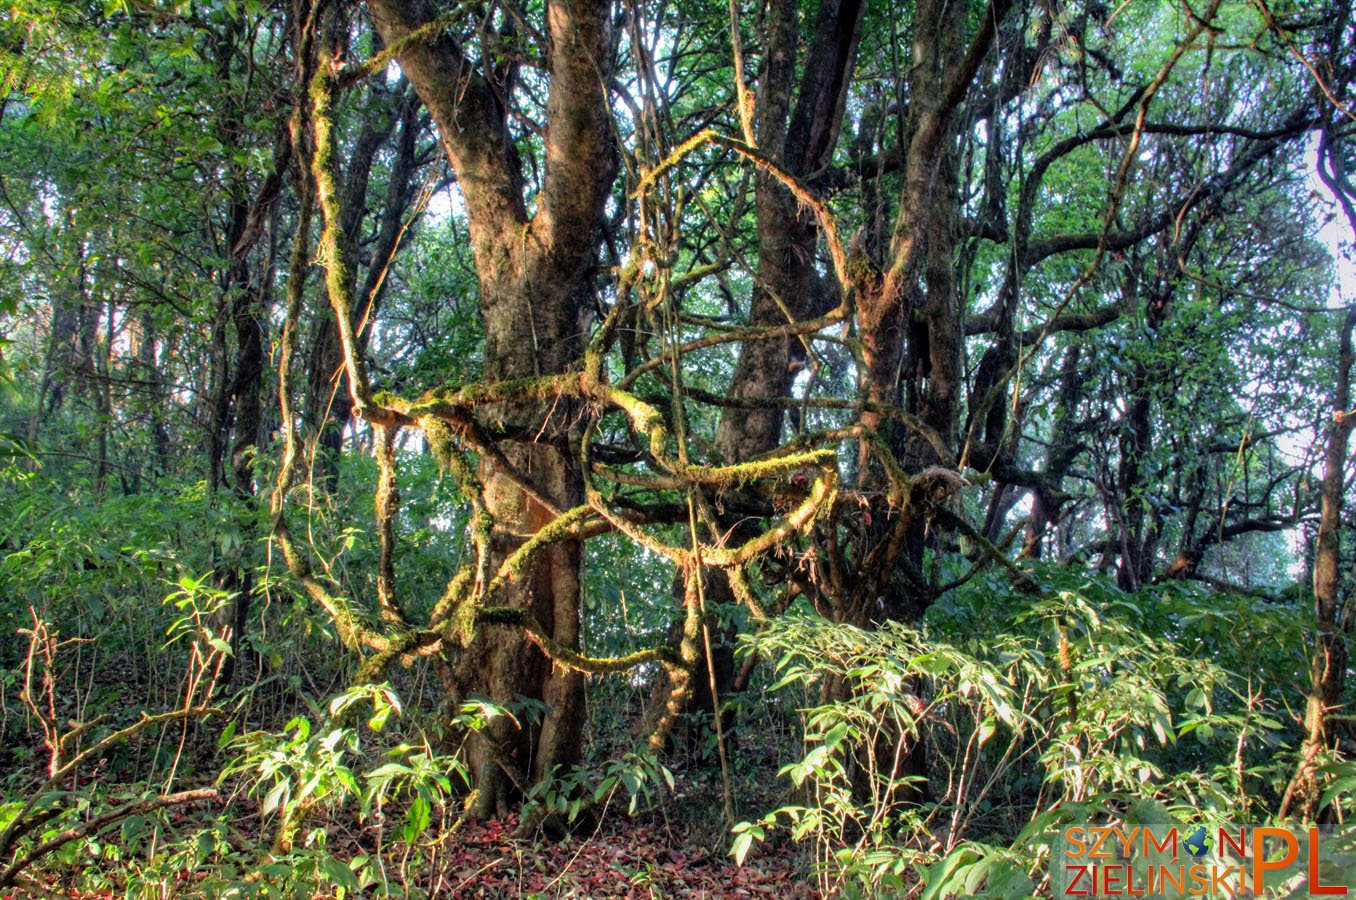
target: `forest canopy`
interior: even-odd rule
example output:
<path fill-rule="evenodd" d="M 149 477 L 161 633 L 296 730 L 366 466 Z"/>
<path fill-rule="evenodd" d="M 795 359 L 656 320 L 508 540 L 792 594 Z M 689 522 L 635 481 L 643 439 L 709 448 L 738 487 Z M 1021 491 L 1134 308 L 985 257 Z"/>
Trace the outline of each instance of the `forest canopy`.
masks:
<path fill-rule="evenodd" d="M 1048 895 L 1053 834 L 1068 824 L 1341 822 L 1353 810 L 1348 637 L 1352 622 L 1351 379 L 1356 300 L 1340 287 L 1356 253 L 1356 25 L 1349 0 L 1128 0 L 1120 5 L 999 0 L 491 0 L 12 0 L 0 19 L 0 889 L 67 896 L 655 896 L 799 881 L 809 896 Z M 554 840 L 579 841 L 584 863 L 510 882 L 475 852 L 544 854 Z M 585 854 L 603 835 L 644 863 L 623 871 Z"/>

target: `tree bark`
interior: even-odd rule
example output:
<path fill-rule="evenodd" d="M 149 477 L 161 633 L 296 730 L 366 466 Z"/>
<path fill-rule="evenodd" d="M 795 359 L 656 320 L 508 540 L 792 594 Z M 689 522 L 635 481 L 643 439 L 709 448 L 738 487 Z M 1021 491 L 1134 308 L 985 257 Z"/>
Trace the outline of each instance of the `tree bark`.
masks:
<path fill-rule="evenodd" d="M 1356 411 L 1351 410 L 1351 370 L 1356 357 L 1353 347 L 1353 333 L 1356 329 L 1356 310 L 1348 311 L 1342 326 L 1333 402 L 1334 410 L 1326 445 L 1319 526 L 1314 552 L 1313 575 L 1315 638 L 1310 670 L 1311 686 L 1306 705 L 1305 720 L 1306 737 L 1302 747 L 1297 772 L 1282 801 L 1280 816 L 1284 817 L 1296 804 L 1303 819 L 1312 820 L 1318 810 L 1320 784 L 1315 771 L 1319 756 L 1334 740 L 1328 714 L 1342 705 L 1348 659 L 1347 637 L 1352 623 L 1353 603 L 1341 603 L 1341 521 L 1349 440 L 1352 429 L 1356 426 Z"/>
<path fill-rule="evenodd" d="M 966 6 L 939 0 L 921 0 L 914 15 L 914 41 L 907 86 L 908 107 L 904 125 L 903 182 L 886 261 L 879 267 L 859 265 L 867 274 L 858 276 L 858 321 L 863 353 L 865 399 L 878 408 L 903 406 L 923 428 L 908 427 L 877 410 L 867 409 L 861 422 L 880 439 L 873 445 L 863 441 L 858 469 L 862 487 L 873 487 L 867 515 L 863 516 L 863 546 L 845 605 L 836 611 L 843 620 L 864 627 L 886 619 L 917 622 L 935 597 L 921 573 L 927 536 L 925 508 L 951 490 L 937 482 L 939 494 L 924 485 L 902 498 L 878 487 L 891 483 L 883 453 L 895 457 L 887 463 L 913 476 L 935 467 L 954 468 L 963 368 L 963 326 L 953 264 L 960 234 L 957 209 L 956 119 L 1008 7 L 1000 0 L 986 10 L 978 33 L 966 47 Z M 890 748 L 877 758 L 898 760 L 892 772 L 876 773 L 893 779 L 918 779 L 899 792 L 926 799 L 929 768 L 925 743 L 913 740 L 899 755 Z M 882 737 L 893 744 L 909 739 L 903 734 Z"/>
<path fill-rule="evenodd" d="M 596 0 L 559 0 L 546 6 L 548 91 L 542 182 L 535 215 L 528 217 L 518 152 L 508 126 L 514 66 L 481 71 L 446 28 L 424 38 L 410 34 L 437 19 L 434 7 L 423 0 L 368 0 L 373 20 L 386 45 L 400 48 L 396 59 L 435 121 L 465 199 L 485 329 L 484 370 L 489 381 L 562 373 L 581 358 L 586 336 L 580 331 L 581 312 L 595 303 L 594 271 L 603 212 L 617 168 L 606 87 L 614 54 L 610 4 Z M 578 673 L 557 669 L 514 627 L 491 625 L 481 628 L 454 668 L 456 687 L 463 695 L 478 694 L 511 707 L 519 695 L 547 705 L 541 724 L 516 730 L 499 718 L 471 750 L 478 814 L 505 813 L 517 794 L 511 771 L 535 780 L 577 760 L 581 741 L 583 681 Z M 504 448 L 504 458 L 559 510 L 578 504 L 584 491 L 574 427 L 578 411 L 569 404 L 516 403 L 494 411 L 498 419 L 523 439 Z M 530 609 L 558 643 L 578 648 L 581 546 L 575 541 L 554 544 L 495 603 Z M 486 506 L 493 516 L 492 565 L 497 565 L 554 516 L 490 460 L 482 460 L 480 474 Z"/>

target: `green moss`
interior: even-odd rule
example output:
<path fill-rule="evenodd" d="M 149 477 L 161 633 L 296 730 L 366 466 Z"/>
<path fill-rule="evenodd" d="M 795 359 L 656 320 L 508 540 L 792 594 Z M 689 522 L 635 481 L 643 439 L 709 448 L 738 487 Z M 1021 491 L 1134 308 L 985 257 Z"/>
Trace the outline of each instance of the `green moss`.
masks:
<path fill-rule="evenodd" d="M 644 649 L 619 657 L 589 657 L 561 644 L 548 635 L 534 616 L 526 610 L 515 607 L 488 607 L 480 610 L 476 617 L 478 623 L 521 627 L 552 662 L 562 667 L 593 674 L 602 674 L 626 671 L 644 663 L 659 660 L 673 665 L 684 666 L 669 647 Z"/>
<path fill-rule="evenodd" d="M 586 505 L 581 505 L 567 511 L 549 523 L 542 527 L 505 562 L 504 569 L 511 579 L 516 580 L 521 576 L 523 571 L 540 550 L 551 544 L 571 538 L 577 524 L 585 518 L 592 509 Z"/>
<path fill-rule="evenodd" d="M 477 568 L 476 562 L 471 562 L 461 567 L 449 582 L 430 615 L 430 626 L 437 629 L 447 644 L 465 647 L 475 638 L 475 603 L 471 590 Z"/>
<path fill-rule="evenodd" d="M 399 659 L 413 652 L 436 643 L 440 637 L 438 633 L 419 628 L 415 628 L 400 633 L 389 638 L 383 649 L 364 660 L 354 680 L 354 685 L 371 684 L 383 679 L 390 666 Z"/>
<path fill-rule="evenodd" d="M 439 466 L 440 472 L 445 472 L 455 467 L 460 461 L 451 430 L 447 423 L 433 416 L 427 415 L 419 418 L 419 424 L 429 443 L 430 449 Z"/>
<path fill-rule="evenodd" d="M 686 467 L 684 471 L 689 479 L 705 483 L 715 483 L 739 487 L 758 480 L 779 477 L 805 469 L 819 468 L 832 462 L 835 452 L 831 448 L 791 454 L 721 467 L 695 465 Z"/>

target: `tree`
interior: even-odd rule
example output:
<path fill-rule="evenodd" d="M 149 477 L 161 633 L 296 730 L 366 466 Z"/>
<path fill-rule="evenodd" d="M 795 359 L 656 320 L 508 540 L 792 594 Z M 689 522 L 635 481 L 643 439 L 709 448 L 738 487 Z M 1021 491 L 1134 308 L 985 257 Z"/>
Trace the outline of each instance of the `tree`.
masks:
<path fill-rule="evenodd" d="M 594 269 L 601 221 L 617 165 L 611 140 L 607 85 L 615 49 L 612 24 L 605 4 L 582 2 L 550 6 L 544 33 L 535 35 L 549 81 L 541 145 L 541 181 L 530 216 L 521 159 L 510 129 L 518 78 L 537 79 L 511 54 L 502 56 L 500 48 L 518 37 L 519 22 L 508 14 L 479 33 L 481 57 L 477 63 L 430 6 L 418 1 L 370 3 L 373 22 L 434 119 L 462 191 L 476 262 L 485 331 L 484 369 L 489 380 L 502 381 L 563 373 L 583 355 L 582 317 L 595 301 Z M 577 757 L 583 686 L 579 672 L 555 672 L 544 655 L 524 647 L 518 632 L 493 626 L 482 629 L 463 655 L 454 678 L 459 690 L 508 704 L 519 694 L 546 702 L 547 710 L 539 727 L 515 732 L 504 722 L 490 734 L 498 750 L 480 749 L 476 763 L 480 811 L 504 811 L 514 791 L 506 769 L 537 780 Z M 493 520 L 489 565 L 497 566 L 555 514 L 581 500 L 580 474 L 572 446 L 570 405 L 509 403 L 499 414 L 506 431 L 519 437 L 495 458 L 482 459 L 478 480 L 483 484 L 485 509 Z M 569 541 L 548 551 L 527 580 L 504 597 L 509 606 L 528 610 L 561 646 L 578 647 L 580 547 Z M 372 400 L 356 359 L 348 355 L 350 388 L 360 416 Z M 339 209 L 322 200 L 328 228 L 340 235 Z M 345 335 L 349 355 L 357 348 Z M 531 473 L 531 489 L 521 473 Z"/>
<path fill-rule="evenodd" d="M 658 752 L 684 712 L 709 712 L 718 731 L 731 723 L 724 700 L 752 683 L 756 657 L 735 666 L 733 640 L 798 609 L 861 630 L 919 626 L 951 597 L 998 574 L 1021 592 L 1049 590 L 1048 569 L 1112 573 L 1128 597 L 1168 580 L 1196 580 L 1226 592 L 1260 586 L 1227 570 L 1225 552 L 1315 520 L 1325 549 L 1344 493 L 1340 460 L 1321 501 L 1286 446 L 1316 405 L 1326 359 L 1315 347 L 1277 350 L 1324 309 L 1326 264 L 1306 225 L 1312 211 L 1299 149 L 1317 129 L 1330 182 L 1345 185 L 1341 65 L 1307 76 L 1309 56 L 1342 59 L 1342 41 L 1296 13 L 1231 2 L 1061 9 L 1011 3 L 797 4 L 500 3 L 481 7 L 414 0 L 113 9 L 92 24 L 57 18 L 47 28 L 82 39 L 50 60 L 23 45 L 8 65 L 25 88 L 5 106 L 7 270 L 30 306 L 21 334 L 36 401 L 18 425 L 48 454 L 61 429 L 80 436 L 93 491 L 104 497 L 191 473 L 173 445 L 192 449 L 221 524 L 212 566 L 231 607 L 232 666 L 245 660 L 262 555 L 261 491 L 271 482 L 272 535 L 289 570 L 268 583 L 319 608 L 365 682 L 399 676 L 393 664 L 430 661 L 443 676 L 445 713 L 476 697 L 516 710 L 476 736 L 469 751 L 479 814 L 503 814 L 527 791 L 580 760 L 587 678 L 650 666 L 653 696 L 632 732 Z M 588 645 L 581 597 L 587 542 L 607 536 L 646 561 L 644 619 L 669 637 L 607 658 Z M 880 737 L 902 774 L 929 776 L 918 727 Z M 430 532 L 466 547 L 430 562 L 417 545 Z M 1340 591 L 1325 581 L 1319 620 L 1340 625 Z M 824 699 L 849 702 L 857 689 L 843 673 L 824 681 Z M 441 487 L 413 475 L 426 451 L 448 476 Z M 47 79 L 89 105 L 66 105 L 38 88 Z M 453 198 L 431 214 L 423 203 L 440 182 Z M 1340 683 L 1315 692 L 1338 703 Z"/>

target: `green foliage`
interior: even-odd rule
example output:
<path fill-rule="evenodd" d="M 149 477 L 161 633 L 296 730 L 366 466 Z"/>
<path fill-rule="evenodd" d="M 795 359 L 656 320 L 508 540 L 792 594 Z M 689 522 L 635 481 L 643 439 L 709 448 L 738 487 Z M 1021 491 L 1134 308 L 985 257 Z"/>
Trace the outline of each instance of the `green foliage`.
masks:
<path fill-rule="evenodd" d="M 553 814 L 567 823 L 575 823 L 584 812 L 595 818 L 603 818 L 619 791 L 628 799 L 627 814 L 633 816 L 650 806 L 658 790 L 674 791 L 675 781 L 672 771 L 650 751 L 628 752 L 609 758 L 595 769 L 579 766 L 534 785 L 523 814 L 530 819 Z"/>
<path fill-rule="evenodd" d="M 412 876 L 408 866 L 419 861 L 421 848 L 437 848 L 438 842 L 424 843 L 431 826 L 442 836 L 454 832 L 461 818 L 448 812 L 457 790 L 468 785 L 466 770 L 457 754 L 438 754 L 426 737 L 416 742 L 400 741 L 378 753 L 364 749 L 364 731 L 347 723 L 370 704 L 365 730 L 373 740 L 403 712 L 400 699 L 387 684 L 356 686 L 334 697 L 320 712 L 318 727 L 309 717 L 297 716 L 280 732 L 257 731 L 236 736 L 232 728 L 222 733 L 221 744 L 237 754 L 221 769 L 220 783 L 243 779 L 250 796 L 258 800 L 260 815 L 274 824 L 272 861 L 259 868 L 267 883 L 285 895 L 327 887 L 353 893 L 377 885 L 386 893 Z M 356 798 L 358 822 L 376 824 L 379 857 L 391 812 L 401 812 L 393 838 L 404 846 L 398 873 L 387 873 L 373 857 L 358 857 L 346 863 L 328 851 L 324 826 L 302 833 L 308 819 L 337 811 Z M 464 735 L 484 729 L 494 719 L 511 714 L 500 707 L 479 700 L 466 703 L 449 724 L 450 732 Z"/>
<path fill-rule="evenodd" d="M 806 752 L 782 770 L 805 800 L 735 826 L 732 852 L 739 861 L 777 828 L 815 846 L 822 887 L 856 896 L 903 890 L 909 876 L 922 879 L 928 896 L 968 896 L 981 888 L 997 896 L 1027 896 L 1048 852 L 1049 829 L 1062 820 L 1122 815 L 1149 802 L 1169 817 L 1180 811 L 1249 822 L 1283 786 L 1294 761 L 1276 752 L 1298 738 L 1256 686 L 1298 677 L 1303 658 L 1293 617 L 1246 600 L 1173 587 L 1129 595 L 1095 579 L 1066 586 L 1068 574 L 1048 571 L 1045 591 L 1036 597 L 987 587 L 965 589 L 937 606 L 922 629 L 887 622 L 871 632 L 807 616 L 780 620 L 747 641 L 747 648 L 770 659 L 778 678 L 771 688 L 801 699 Z M 908 770 L 910 756 L 926 752 L 928 774 Z M 1236 636 L 1232 641 L 1216 633 L 1226 620 Z"/>
<path fill-rule="evenodd" d="M 364 16 L 298 21 L 289 5 L 255 0 L 13 0 L 0 33 L 0 621 L 60 627 L 46 711 L 25 694 L 33 644 L 0 631 L 0 824 L 31 824 L 0 864 L 110 810 L 129 813 L 51 853 L 73 890 L 167 893 L 182 871 L 211 896 L 390 893 L 422 866 L 432 871 L 472 789 L 463 743 L 495 721 L 535 736 L 551 712 L 539 693 L 506 708 L 464 697 L 465 672 L 435 609 L 455 571 L 477 588 L 528 534 L 470 519 L 473 500 L 432 458 L 445 443 L 516 451 L 541 438 L 574 454 L 561 503 L 594 486 L 581 573 L 554 573 L 550 624 L 592 656 L 621 656 L 668 641 L 684 611 L 674 562 L 633 540 L 637 528 L 671 548 L 739 543 L 797 502 L 797 483 L 689 484 L 617 412 L 570 400 L 543 412 L 496 404 L 461 408 L 432 430 L 404 422 L 396 447 L 395 608 L 380 610 L 371 426 L 360 417 L 344 428 L 332 479 L 307 455 L 269 508 L 285 428 L 309 455 L 345 383 L 324 369 L 329 309 L 315 277 L 326 262 L 381 277 L 371 316 L 356 324 L 374 384 L 388 397 L 481 380 L 490 351 L 579 360 L 567 347 L 604 334 L 602 378 L 652 405 L 684 467 L 719 465 L 758 391 L 733 382 L 742 363 L 796 398 L 756 466 L 771 468 L 821 429 L 852 428 L 829 443 L 844 488 L 832 504 L 748 568 L 772 624 L 745 642 L 772 670 L 770 690 L 719 691 L 735 737 L 719 749 L 708 708 L 684 713 L 671 757 L 636 751 L 631 728 L 660 667 L 588 679 L 586 760 L 530 788 L 528 814 L 576 824 L 616 807 L 637 818 L 667 808 L 677 780 L 710 783 L 717 758 L 736 805 L 762 804 L 779 734 L 803 739 L 783 773 L 793 795 L 733 827 L 737 861 L 784 833 L 811 847 L 822 887 L 847 894 L 1024 895 L 1036 891 L 1048 828 L 1072 818 L 1204 815 L 1265 819 L 1286 786 L 1300 735 L 1290 711 L 1308 677 L 1309 601 L 1294 584 L 1315 472 L 1299 431 L 1327 427 L 1334 349 L 1326 301 L 1334 268 L 1318 243 L 1302 135 L 1350 93 L 1347 61 L 1324 51 L 1324 13 L 1227 0 L 1191 48 L 1182 36 L 1204 20 L 1165 0 L 1114 7 L 1015 5 L 926 166 L 957 204 L 954 220 L 920 243 L 908 217 L 915 79 L 956 66 L 908 59 L 931 41 L 913 2 L 868 6 L 843 96 L 788 122 L 775 113 L 824 81 L 804 56 L 822 8 L 799 1 L 784 36 L 748 4 L 626 4 L 609 81 L 610 129 L 572 129 L 550 107 L 572 112 L 539 0 L 448 21 L 501 112 L 507 129 L 470 156 L 506 162 L 505 221 L 470 224 L 460 188 L 493 173 L 446 170 L 426 114 L 393 67 L 336 96 L 334 146 L 350 246 L 322 251 L 297 239 L 306 162 L 288 138 L 305 36 L 348 64 L 379 46 Z M 919 421 L 939 431 L 958 457 L 987 470 L 943 502 L 1011 554 L 1042 502 L 1048 566 L 1029 566 L 1036 593 L 1015 592 L 970 540 L 922 513 L 872 604 L 919 617 L 866 629 L 779 613 L 786 606 L 840 610 L 890 545 L 869 546 L 900 510 L 866 460 L 868 348 L 909 346 L 883 395 L 899 402 L 887 444 L 910 476 L 927 464 L 910 444 Z M 622 169 L 582 257 L 536 242 L 578 197 L 559 197 L 534 220 L 546 170 L 574 157 L 571 146 L 547 160 L 548 136 L 603 132 Z M 769 212 L 769 161 L 782 160 L 835 215 L 860 294 L 832 284 L 822 231 L 802 240 Z M 341 691 L 361 659 L 340 650 L 334 621 L 310 589 L 322 582 L 380 642 L 402 629 L 428 640 L 382 683 Z M 710 143 L 658 173 L 667 151 L 703 129 L 738 133 L 731 36 L 743 40 L 743 76 L 760 107 L 757 167 Z M 928 270 L 890 269 L 910 303 L 900 332 L 871 335 L 872 283 L 890 248 L 925 248 Z M 231 725 L 197 722 L 155 741 L 108 738 L 143 712 L 210 701 L 232 708 Z M 400 252 L 383 261 L 381 207 L 394 193 L 398 134 L 410 138 L 414 184 L 451 186 L 395 211 Z M 216 774 L 228 802 L 190 821 L 126 804 Z M 829 308 L 842 298 L 852 316 L 814 334 L 751 340 L 740 326 Z M 531 296 L 530 317 L 486 336 L 501 277 Z M 1335 747 L 1320 757 L 1326 802 L 1349 809 L 1353 767 Z M 741 604 L 701 601 L 714 646 L 752 625 Z M 99 757 L 60 785 L 42 769 L 64 740 Z M 271 539 L 280 509 L 310 560 L 289 572 Z M 277 373 L 285 296 L 299 301 L 293 371 Z M 786 131 L 836 139 L 811 165 L 778 145 Z M 808 262 L 810 298 L 775 295 L 783 263 Z M 1222 589 L 1155 580 L 1179 555 Z M 264 335 L 262 373 L 241 362 L 252 325 Z M 1046 333 L 1046 322 L 1091 312 L 1102 324 Z M 523 268 L 539 257 L 571 285 L 542 284 Z M 1139 118 L 1141 90 L 1162 72 L 1161 88 Z M 266 412 L 244 429 L 250 389 Z M 481 536 L 497 556 L 468 568 Z M 1098 576 L 1120 563 L 1124 591 Z M 785 97 L 766 83 L 785 62 Z M 989 7 L 965 4 L 974 31 Z"/>

